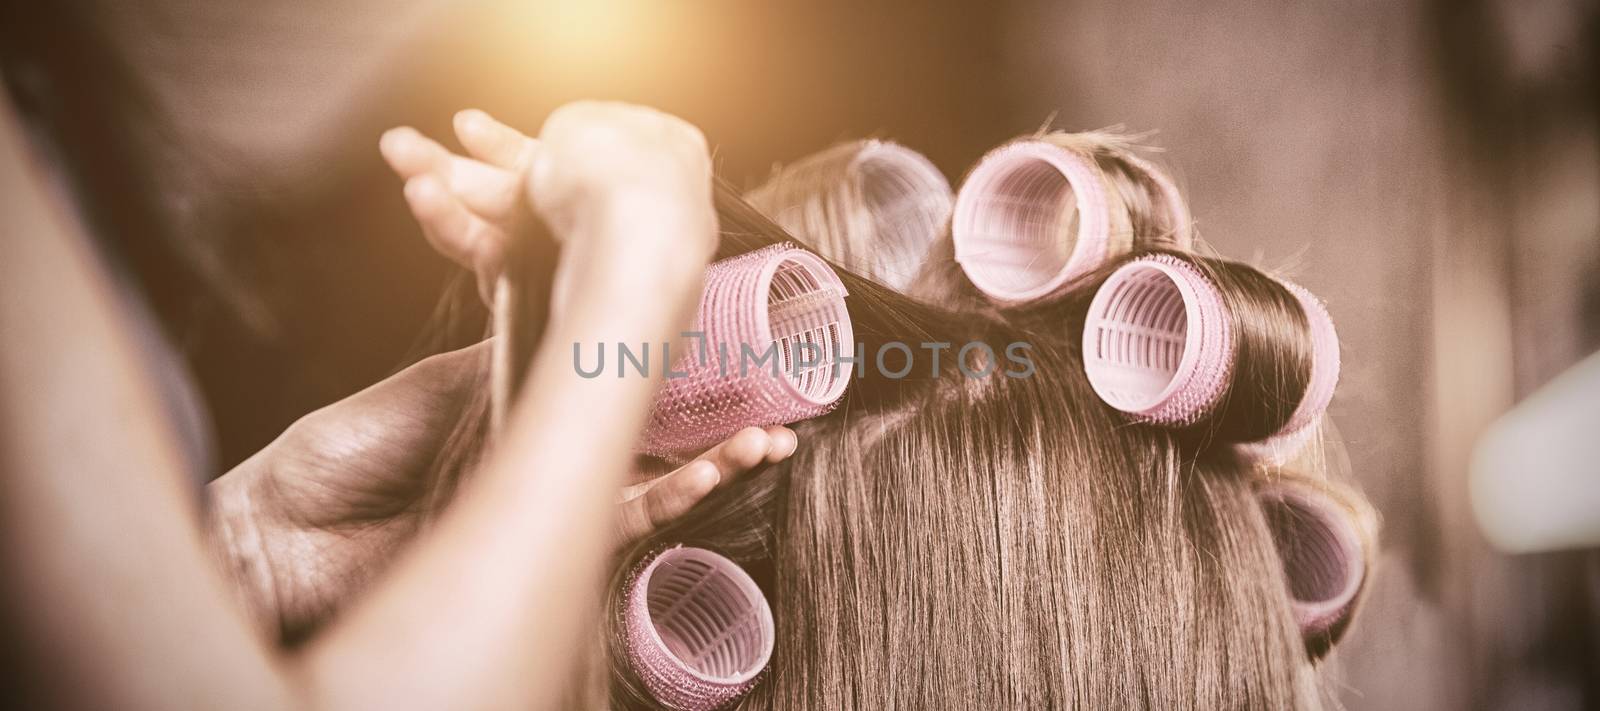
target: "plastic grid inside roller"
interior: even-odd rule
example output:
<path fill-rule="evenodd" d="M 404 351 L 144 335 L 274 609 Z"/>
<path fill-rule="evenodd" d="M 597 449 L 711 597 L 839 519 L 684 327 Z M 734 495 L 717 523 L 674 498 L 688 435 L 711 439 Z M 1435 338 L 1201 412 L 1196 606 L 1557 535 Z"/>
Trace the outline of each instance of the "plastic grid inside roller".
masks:
<path fill-rule="evenodd" d="M 696 343 L 676 363 L 654 402 L 642 442 L 644 452 L 668 456 L 697 453 L 748 426 L 787 424 L 828 412 L 848 387 L 853 364 L 837 362 L 836 355 L 853 356 L 854 344 L 843 284 L 828 265 L 814 255 L 789 245 L 777 245 L 715 263 L 708 270 L 694 330 L 704 334 L 703 354 Z"/>
<path fill-rule="evenodd" d="M 807 366 L 821 354 L 826 354 L 830 363 L 834 353 L 849 354 L 841 340 L 840 314 L 833 308 L 840 296 L 823 282 L 816 264 L 791 258 L 780 263 L 772 277 L 767 303 L 769 332 L 778 347 L 781 358 L 781 374 L 801 397 L 816 403 L 827 402 L 848 384 L 828 367 Z"/>
<path fill-rule="evenodd" d="M 698 548 L 674 547 L 649 560 L 630 584 L 626 616 L 629 662 L 655 698 L 669 708 L 697 711 L 718 708 L 749 690 L 768 663 L 775 641 L 771 610 L 758 586 L 737 564 L 715 553 Z"/>
<path fill-rule="evenodd" d="M 989 296 L 1005 301 L 1024 301 L 1047 296 L 1073 277 L 1092 269 L 1104 260 L 1108 246 L 1109 215 L 1101 173 L 1089 158 L 1059 146 L 1039 141 L 1023 141 L 1000 147 L 985 157 L 968 177 L 957 196 L 952 226 L 956 257 L 974 285 Z"/>
<path fill-rule="evenodd" d="M 692 670 L 709 678 L 727 681 L 740 681 L 759 671 L 769 639 L 758 618 L 759 600 L 750 600 L 727 573 L 701 560 L 685 558 L 657 570 L 650 580 L 647 597 L 651 615 L 657 631 L 670 652 Z"/>
<path fill-rule="evenodd" d="M 1297 622 L 1306 633 L 1316 633 L 1326 629 L 1345 613 L 1359 591 L 1365 569 L 1360 542 L 1352 524 L 1329 504 L 1315 504 L 1310 497 L 1284 490 L 1263 493 L 1263 510 L 1283 567 Z"/>
<path fill-rule="evenodd" d="M 941 171 L 921 154 L 894 143 L 872 141 L 863 149 L 853 165 L 864 201 L 872 214 L 877 247 L 871 257 L 872 272 L 881 277 L 885 284 L 896 289 L 905 289 L 926 260 L 928 252 L 951 213 L 953 200 L 949 183 Z"/>
<path fill-rule="evenodd" d="M 1083 340 L 1085 372 L 1093 388 L 1108 405 L 1147 421 L 1170 425 L 1188 425 L 1212 411 L 1226 386 L 1231 371 L 1233 347 L 1229 322 L 1215 287 L 1187 262 L 1165 255 L 1139 259 L 1119 269 L 1101 286 L 1089 308 Z"/>

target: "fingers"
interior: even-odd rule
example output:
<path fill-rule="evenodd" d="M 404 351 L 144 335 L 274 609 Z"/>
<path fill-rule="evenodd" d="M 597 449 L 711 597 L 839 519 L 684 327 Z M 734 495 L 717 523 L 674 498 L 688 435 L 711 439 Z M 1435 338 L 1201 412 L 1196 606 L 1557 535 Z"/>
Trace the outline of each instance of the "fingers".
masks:
<path fill-rule="evenodd" d="M 618 514 L 619 542 L 626 543 L 642 538 L 658 527 L 671 521 L 690 509 L 712 491 L 722 478 L 713 463 L 698 460 L 653 481 L 639 486 L 645 489 L 642 493 L 621 503 Z"/>
<path fill-rule="evenodd" d="M 512 221 L 520 218 L 523 209 L 521 173 L 456 155 L 437 142 L 408 127 L 400 127 L 386 132 L 380 140 L 380 151 L 393 170 L 403 178 L 410 180 L 426 175 L 436 176 L 460 202 L 473 212 L 486 220 L 502 223 L 502 228 L 509 228 Z"/>
<path fill-rule="evenodd" d="M 764 463 L 777 463 L 792 455 L 798 445 L 795 432 L 784 427 L 752 428 L 745 429 L 690 463 L 662 477 L 625 489 L 619 512 L 620 539 L 624 543 L 639 539 L 676 519 L 697 504 L 719 486 L 728 482 Z"/>
<path fill-rule="evenodd" d="M 675 117 L 646 107 L 610 102 L 579 101 L 560 107 L 548 116 L 540 132 L 537 154 L 528 171 L 528 194 L 534 208 L 558 239 L 574 232 L 576 225 L 600 216 L 606 228 L 586 231 L 585 240 L 596 244 L 597 253 L 626 254 L 651 266 L 645 268 L 613 258 L 592 260 L 581 266 L 675 280 L 702 272 L 716 245 L 717 223 L 712 203 L 712 165 L 704 136 L 695 127 Z M 675 304 L 683 295 L 676 293 L 658 302 Z"/>
<path fill-rule="evenodd" d="M 796 440 L 793 431 L 782 427 L 760 428 L 750 427 L 742 430 L 726 441 L 703 454 L 698 460 L 708 461 L 714 464 L 719 471 L 726 474 L 735 474 L 751 469 L 764 462 L 775 463 L 792 454 Z"/>
<path fill-rule="evenodd" d="M 499 168 L 515 172 L 522 172 L 531 161 L 537 142 L 513 128 L 498 121 L 485 112 L 475 109 L 469 109 L 456 113 L 453 122 L 457 137 L 470 155 L 479 160 Z"/>
<path fill-rule="evenodd" d="M 483 387 L 491 341 L 484 341 L 467 348 L 431 356 L 351 396 L 306 415 L 296 422 L 275 445 L 292 451 L 323 452 L 342 461 L 382 461 L 397 480 L 426 475 L 442 443 L 456 425 L 475 392 Z"/>
<path fill-rule="evenodd" d="M 430 244 L 442 254 L 484 277 L 492 277 L 502 258 L 507 235 L 503 229 L 475 215 L 430 172 L 407 180 L 404 191 L 407 202 Z"/>
<path fill-rule="evenodd" d="M 444 174 L 448 169 L 451 153 L 441 145 L 410 127 L 398 127 L 385 132 L 380 139 L 380 152 L 393 170 L 403 178 L 411 178 L 427 173 Z"/>

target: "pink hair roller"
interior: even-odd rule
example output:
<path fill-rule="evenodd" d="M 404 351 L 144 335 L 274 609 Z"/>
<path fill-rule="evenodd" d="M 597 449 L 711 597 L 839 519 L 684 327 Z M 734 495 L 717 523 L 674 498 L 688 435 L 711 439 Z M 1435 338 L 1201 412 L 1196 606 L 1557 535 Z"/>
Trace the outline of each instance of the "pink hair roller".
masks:
<path fill-rule="evenodd" d="M 1261 441 L 1240 443 L 1236 444 L 1236 448 L 1250 461 L 1271 466 L 1281 466 L 1290 461 L 1303 450 L 1319 432 L 1317 425 L 1322 421 L 1318 418 L 1308 425 L 1297 430 L 1289 430 Z"/>
<path fill-rule="evenodd" d="M 693 330 L 704 334 L 704 342 L 689 341 L 690 352 L 679 359 L 668 374 L 650 412 L 641 447 L 646 453 L 667 456 L 702 451 L 745 427 L 787 424 L 826 413 L 845 393 L 853 367 L 835 356 L 853 354 L 853 333 L 845 302 L 846 290 L 836 273 L 816 255 L 785 243 L 713 263 L 706 272 L 702 297 Z"/>
<path fill-rule="evenodd" d="M 631 666 L 657 703 L 679 711 L 712 711 L 733 701 L 752 689 L 769 660 L 775 643 L 774 621 L 765 596 L 746 572 L 732 561 L 708 550 L 676 546 L 655 556 L 636 573 L 627 591 L 624 615 L 626 654 Z"/>
<path fill-rule="evenodd" d="M 1284 570 L 1294 619 L 1313 656 L 1320 655 L 1336 641 L 1348 624 L 1364 582 L 1367 565 L 1363 540 L 1349 514 L 1326 496 L 1307 487 L 1276 484 L 1265 487 L 1258 496 Z"/>
<path fill-rule="evenodd" d="M 1141 421 L 1168 426 L 1186 426 L 1211 413 L 1227 388 L 1233 365 L 1234 348 L 1231 319 L 1215 286 L 1188 262 L 1166 254 L 1137 259 L 1116 270 L 1099 289 L 1089 306 L 1082 343 L 1086 376 L 1097 395 L 1107 404 Z"/>
<path fill-rule="evenodd" d="M 857 177 L 861 193 L 867 204 L 875 207 L 874 221 L 878 231 L 878 242 L 868 263 L 875 267 L 867 269 L 875 279 L 896 290 L 904 292 L 927 260 L 930 248 L 941 234 L 952 212 L 953 195 L 947 178 L 927 157 L 892 141 L 867 140 L 851 165 L 851 173 Z M 848 254 L 867 245 L 834 245 L 842 250 L 825 252 L 831 254 Z"/>
<path fill-rule="evenodd" d="M 1157 255 L 1132 261 L 1112 274 L 1096 293 L 1087 313 L 1083 342 L 1085 369 L 1093 390 L 1108 404 L 1145 422 L 1169 426 L 1188 426 L 1213 412 L 1228 387 L 1234 366 L 1233 322 L 1215 286 L 1190 263 L 1169 255 Z M 1299 285 L 1281 282 L 1298 300 L 1306 316 L 1311 339 L 1312 365 L 1305 392 L 1283 428 L 1269 439 L 1245 446 L 1247 454 L 1278 463 L 1293 455 L 1309 438 L 1336 389 L 1340 362 L 1337 334 L 1323 304 Z"/>
<path fill-rule="evenodd" d="M 1310 331 L 1313 360 L 1306 391 L 1283 431 L 1291 434 L 1314 426 L 1331 401 L 1339 378 L 1341 363 L 1338 337 L 1332 320 L 1323 303 L 1307 290 L 1296 284 L 1281 280 L 1281 284 L 1296 296 L 1306 317 Z"/>
<path fill-rule="evenodd" d="M 955 258 L 976 288 L 999 302 L 1025 302 L 1051 295 L 1072 279 L 1094 269 L 1106 259 L 1110 250 L 1112 218 L 1100 169 L 1090 157 L 1042 140 L 1022 140 L 1003 145 L 984 156 L 969 174 L 957 195 L 951 224 Z M 1076 217 L 1075 236 L 1071 228 Z"/>

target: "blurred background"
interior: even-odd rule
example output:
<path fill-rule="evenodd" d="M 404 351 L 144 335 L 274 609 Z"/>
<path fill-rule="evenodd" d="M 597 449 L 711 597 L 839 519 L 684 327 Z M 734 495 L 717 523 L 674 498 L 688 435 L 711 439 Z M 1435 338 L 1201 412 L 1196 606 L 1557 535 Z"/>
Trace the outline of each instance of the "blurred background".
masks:
<path fill-rule="evenodd" d="M 1414 0 L 1301 3 L 998 0 L 981 3 L 534 2 L 411 0 L 69 0 L 4 4 L 0 49 L 11 94 L 59 160 L 94 234 L 107 245 L 195 375 L 197 426 L 215 446 L 197 455 L 213 477 L 260 448 L 297 417 L 380 379 L 407 360 L 455 272 L 426 247 L 375 147 L 382 129 L 406 123 L 443 138 L 455 109 L 478 106 L 533 134 L 550 108 L 575 98 L 615 98 L 657 105 L 703 127 L 724 177 L 748 188 L 781 164 L 846 138 L 882 135 L 925 152 L 955 182 L 988 147 L 1041 126 L 1146 130 L 1187 192 L 1202 236 L 1226 255 L 1285 270 L 1326 300 L 1342 334 L 1344 377 L 1332 409 L 1355 476 L 1384 516 L 1378 585 L 1334 664 L 1349 709 L 1600 709 L 1600 556 L 1593 549 L 1511 555 L 1494 551 L 1475 522 L 1468 483 L 1473 448 L 1496 417 L 1600 347 L 1600 3 L 1571 0 Z M 1600 463 L 1581 473 L 1600 488 Z"/>

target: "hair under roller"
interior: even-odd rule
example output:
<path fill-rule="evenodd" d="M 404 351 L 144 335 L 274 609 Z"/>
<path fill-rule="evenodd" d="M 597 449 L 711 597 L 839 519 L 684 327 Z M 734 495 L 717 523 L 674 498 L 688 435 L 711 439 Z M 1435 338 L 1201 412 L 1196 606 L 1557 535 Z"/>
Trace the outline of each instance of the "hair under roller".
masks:
<path fill-rule="evenodd" d="M 776 245 L 714 263 L 706 272 L 703 292 L 693 330 L 703 334 L 703 342 L 690 341 L 689 352 L 676 360 L 652 406 L 641 446 L 647 454 L 670 455 L 700 452 L 745 427 L 787 424 L 826 413 L 847 390 L 853 365 L 836 357 L 853 355 L 853 333 L 845 302 L 846 290 L 835 272 L 816 255 L 789 245 Z"/>
<path fill-rule="evenodd" d="M 1241 388 L 1267 387 L 1251 378 L 1238 378 L 1241 330 L 1263 326 L 1239 321 L 1217 283 L 1189 259 L 1166 253 L 1138 258 L 1113 272 L 1095 294 L 1087 312 L 1083 341 L 1085 371 L 1092 388 L 1107 404 L 1144 422 L 1173 427 L 1189 427 L 1221 413 L 1225 399 L 1246 398 L 1244 405 L 1230 408 L 1233 418 L 1247 411 L 1273 395 L 1235 390 L 1234 380 L 1250 380 Z M 1305 441 L 1327 406 L 1337 383 L 1339 367 L 1338 339 L 1325 308 L 1309 292 L 1295 285 L 1279 282 L 1304 314 L 1309 331 L 1310 371 L 1294 407 L 1275 429 L 1243 441 L 1267 440 L 1252 451 L 1280 460 Z M 1248 431 L 1248 427 L 1234 427 L 1232 431 Z"/>
<path fill-rule="evenodd" d="M 1294 283 L 1282 281 L 1283 286 L 1293 293 L 1307 317 L 1314 357 L 1311 364 L 1310 378 L 1304 395 L 1281 432 L 1263 441 L 1241 444 L 1242 450 L 1254 460 L 1275 465 L 1286 462 L 1303 449 L 1317 431 L 1317 427 L 1336 389 L 1341 363 L 1337 334 L 1324 305 L 1309 291 Z"/>
<path fill-rule="evenodd" d="M 664 706 L 681 711 L 710 711 L 737 699 L 753 687 L 769 661 L 775 642 L 774 622 L 767 600 L 753 579 L 734 562 L 709 550 L 676 546 L 655 556 L 640 568 L 629 585 L 624 614 L 626 653 L 630 664 L 651 695 Z"/>
<path fill-rule="evenodd" d="M 1284 428 L 1287 436 L 1314 426 L 1329 404 L 1336 388 L 1341 364 L 1338 337 L 1332 320 L 1323 303 L 1307 290 L 1293 282 L 1279 281 L 1283 286 L 1294 294 L 1306 317 L 1311 339 L 1312 358 L 1310 378 L 1305 393 Z"/>
<path fill-rule="evenodd" d="M 1319 657 L 1336 643 L 1347 627 L 1366 578 L 1367 561 L 1363 539 L 1351 513 L 1327 495 L 1309 485 L 1275 482 L 1262 487 L 1259 499 L 1284 571 L 1294 617 L 1312 657 Z"/>
<path fill-rule="evenodd" d="M 1317 425 L 1322 421 L 1318 418 L 1309 425 L 1297 430 L 1287 431 L 1258 442 L 1243 442 L 1236 445 L 1238 451 L 1251 461 L 1271 466 L 1280 466 L 1290 463 L 1295 457 L 1303 452 L 1319 433 Z"/>
<path fill-rule="evenodd" d="M 1135 175 L 1129 176 L 1148 184 L 1150 198 L 1160 205 L 1152 206 L 1153 218 L 1164 221 L 1152 237 L 1170 247 L 1182 250 L 1189 250 L 1193 243 L 1192 217 L 1187 204 L 1177 186 L 1167 174 L 1149 162 L 1127 150 L 1117 150 L 1116 157 Z"/>

